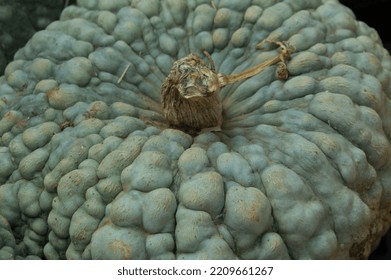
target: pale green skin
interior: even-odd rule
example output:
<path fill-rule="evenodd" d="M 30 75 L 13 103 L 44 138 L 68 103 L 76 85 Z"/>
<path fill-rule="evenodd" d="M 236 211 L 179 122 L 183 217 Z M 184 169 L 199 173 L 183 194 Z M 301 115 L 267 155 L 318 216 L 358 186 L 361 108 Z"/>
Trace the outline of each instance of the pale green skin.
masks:
<path fill-rule="evenodd" d="M 390 226 L 391 192 L 390 138 L 391 132 L 390 80 L 391 59 L 374 30 L 355 20 L 350 10 L 333 1 L 309 1 L 289 0 L 276 4 L 271 1 L 214 1 L 217 10 L 207 1 L 134 1 L 78 0 L 79 6 L 65 9 L 60 20 L 37 34 L 17 54 L 0 79 L 0 258 L 97 259 L 333 259 L 366 258 Z M 254 46 L 267 37 L 289 41 L 296 49 L 288 66 L 290 76 L 287 81 L 276 80 L 274 66 L 243 82 L 221 89 L 224 123 L 220 132 L 209 132 L 193 137 L 176 129 L 164 129 L 160 106 L 160 87 L 174 61 L 192 52 L 200 53 L 203 48 L 210 53 L 219 72 L 227 74 L 240 72 L 277 54 L 277 50 L 270 44 L 257 51 Z M 119 84 L 118 80 L 130 63 L 128 70 Z"/>

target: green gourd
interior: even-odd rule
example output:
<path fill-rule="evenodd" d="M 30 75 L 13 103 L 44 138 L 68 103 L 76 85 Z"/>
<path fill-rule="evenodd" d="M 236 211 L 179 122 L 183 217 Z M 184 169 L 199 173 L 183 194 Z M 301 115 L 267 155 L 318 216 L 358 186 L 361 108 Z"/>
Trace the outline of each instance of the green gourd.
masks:
<path fill-rule="evenodd" d="M 0 79 L 0 259 L 348 259 L 366 259 L 390 227 L 391 215 L 391 110 L 391 57 L 383 47 L 376 31 L 356 19 L 351 11 L 334 0 L 237 1 L 229 0 L 163 0 L 136 1 L 78 0 L 77 5 L 66 7 L 59 20 L 52 23 L 43 31 L 37 32 L 27 44 L 18 51 Z M 161 88 L 175 61 L 193 53 L 202 57 L 204 51 L 209 53 L 218 72 L 229 75 L 241 72 L 276 56 L 280 51 L 269 44 L 256 48 L 266 38 L 286 41 L 295 48 L 286 64 L 289 75 L 285 81 L 275 77 L 278 66 L 272 65 L 253 77 L 222 87 L 218 94 L 222 109 L 220 131 L 203 131 L 193 134 L 170 126 L 162 113 Z"/>

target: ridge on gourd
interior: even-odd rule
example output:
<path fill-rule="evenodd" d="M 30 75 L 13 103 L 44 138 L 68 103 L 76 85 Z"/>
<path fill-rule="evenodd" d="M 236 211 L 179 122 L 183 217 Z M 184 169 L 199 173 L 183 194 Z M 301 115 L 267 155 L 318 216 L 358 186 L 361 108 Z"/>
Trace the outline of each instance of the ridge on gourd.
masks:
<path fill-rule="evenodd" d="M 0 79 L 0 259 L 356 259 L 367 258 L 391 224 L 390 105 L 391 87 L 390 80 L 391 60 L 375 31 L 356 19 L 351 11 L 334 0 L 297 1 L 238 1 L 222 0 L 213 2 L 198 0 L 133 1 L 79 0 L 77 6 L 66 7 L 59 20 L 34 35 L 26 45 L 18 51 Z M 278 49 L 256 50 L 256 45 L 267 38 L 278 38 L 296 48 L 286 66 L 289 76 L 286 81 L 275 78 L 276 64 L 254 76 L 219 90 L 222 110 L 221 131 L 202 132 L 195 136 L 177 129 L 169 128 L 161 107 L 161 87 L 175 61 L 192 53 L 208 52 L 220 73 L 240 73 L 279 54 Z"/>

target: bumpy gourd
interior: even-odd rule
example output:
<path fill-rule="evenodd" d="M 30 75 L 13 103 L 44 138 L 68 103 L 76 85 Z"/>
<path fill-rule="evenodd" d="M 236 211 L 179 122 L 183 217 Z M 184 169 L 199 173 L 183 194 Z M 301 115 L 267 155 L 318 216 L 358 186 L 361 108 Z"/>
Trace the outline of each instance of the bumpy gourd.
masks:
<path fill-rule="evenodd" d="M 390 138 L 391 134 L 390 81 L 391 59 L 374 30 L 356 20 L 350 10 L 333 0 L 297 1 L 164 0 L 134 1 L 78 0 L 78 6 L 66 7 L 60 19 L 34 36 L 7 67 L 0 83 L 0 258 L 93 259 L 331 259 L 366 258 L 390 226 L 391 193 Z M 210 53 L 218 71 L 227 74 L 239 73 L 279 54 L 275 48 L 256 49 L 256 44 L 267 38 L 276 38 L 289 43 L 296 49 L 287 65 L 289 77 L 286 81 L 275 79 L 276 66 L 270 66 L 258 75 L 221 89 L 222 120 L 221 131 L 207 132 L 194 136 L 168 126 L 161 109 L 160 89 L 174 62 L 193 52 L 201 55 L 204 50 Z"/>

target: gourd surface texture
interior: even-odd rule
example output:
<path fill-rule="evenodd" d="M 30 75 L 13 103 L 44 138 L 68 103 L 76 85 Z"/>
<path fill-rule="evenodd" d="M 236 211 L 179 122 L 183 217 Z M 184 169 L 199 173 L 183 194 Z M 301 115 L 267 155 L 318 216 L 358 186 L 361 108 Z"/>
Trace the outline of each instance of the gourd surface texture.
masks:
<path fill-rule="evenodd" d="M 375 30 L 356 20 L 352 12 L 334 0 L 240 0 L 158 0 L 140 1 L 78 0 L 77 5 L 67 7 L 62 13 L 61 18 L 35 34 L 27 44 L 18 51 L 0 79 L 0 259 L 366 259 L 391 225 L 391 160 L 390 156 L 391 118 L 391 60 Z M 204 50 L 210 53 L 218 71 L 227 74 L 238 73 L 278 54 L 275 46 L 265 43 L 259 50 L 255 46 L 266 38 L 287 41 L 296 48 L 287 64 L 289 76 L 286 81 L 275 79 L 276 65 L 247 80 L 224 87 L 220 91 L 223 119 L 221 131 L 206 131 L 194 136 L 168 126 L 162 114 L 160 88 L 175 61 L 193 52 L 201 56 Z"/>

